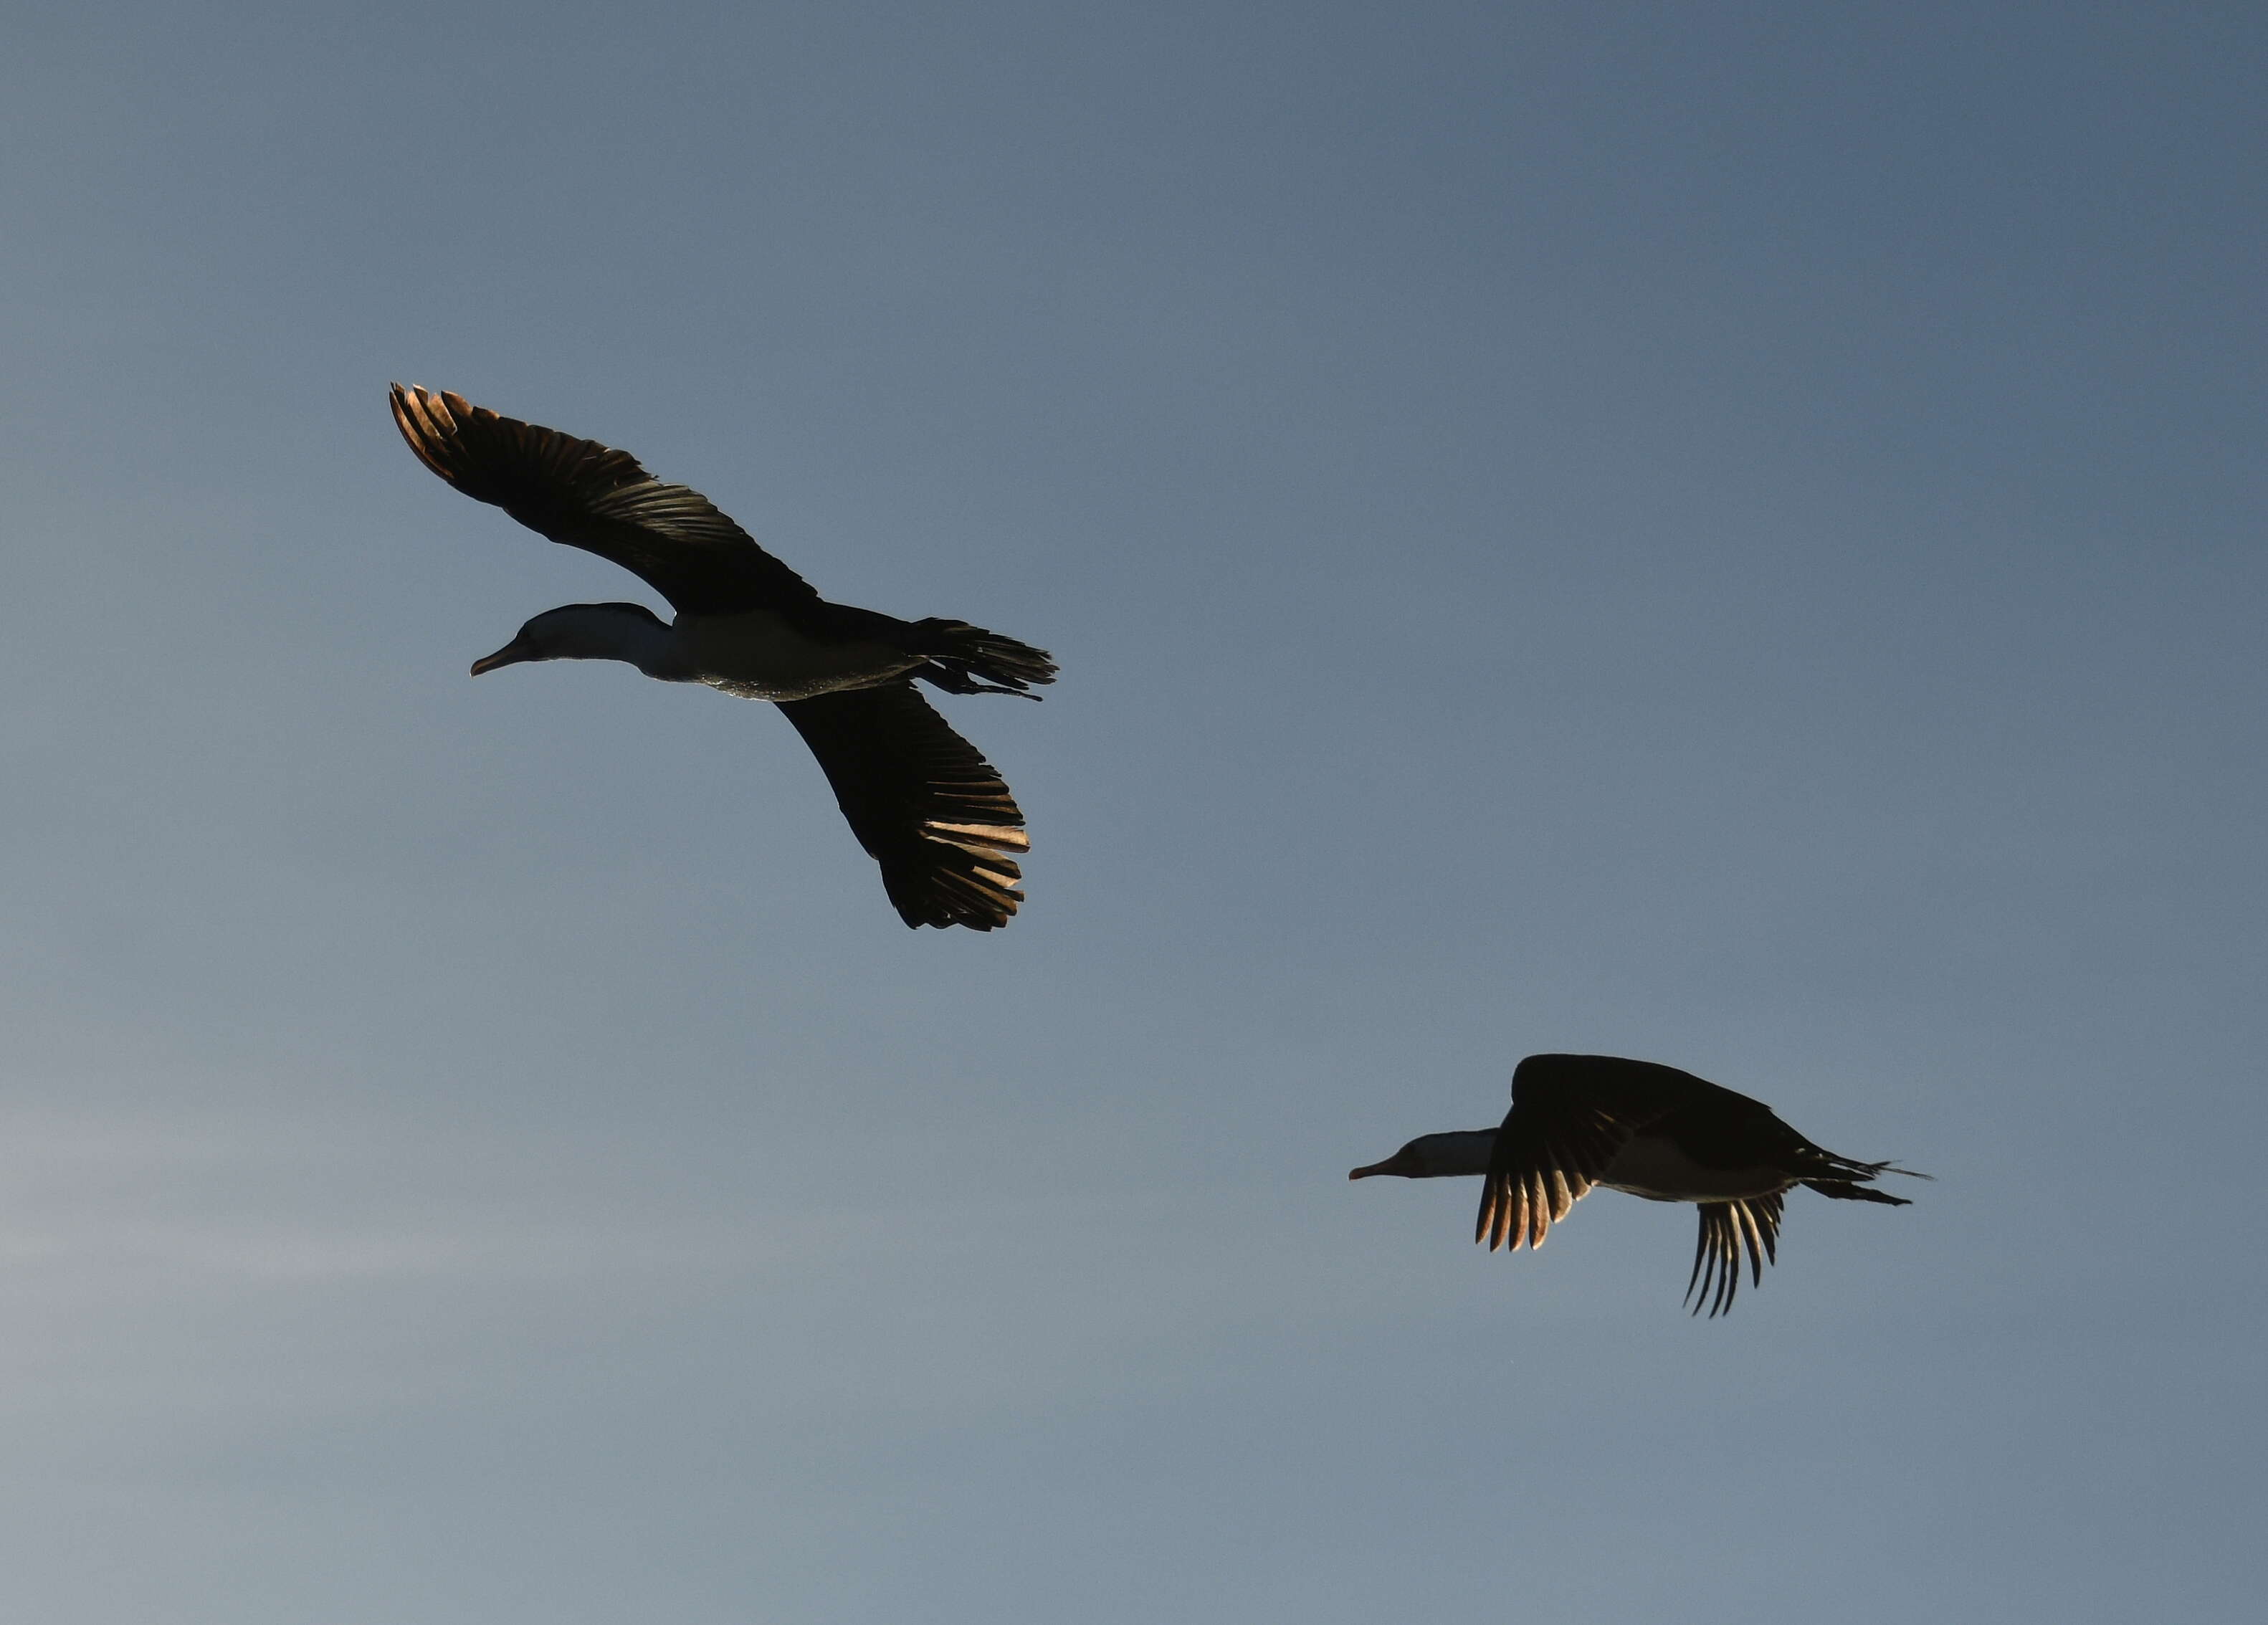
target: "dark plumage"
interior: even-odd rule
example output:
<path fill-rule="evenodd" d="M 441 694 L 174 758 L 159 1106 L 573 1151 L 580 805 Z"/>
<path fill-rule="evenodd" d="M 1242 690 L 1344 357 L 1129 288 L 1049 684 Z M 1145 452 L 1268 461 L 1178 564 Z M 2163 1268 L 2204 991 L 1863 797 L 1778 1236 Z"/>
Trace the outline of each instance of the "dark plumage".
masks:
<path fill-rule="evenodd" d="M 1512 1107 L 1499 1129 L 1421 1136 L 1385 1161 L 1351 1171 L 1351 1180 L 1383 1174 L 1418 1178 L 1478 1174 L 1485 1178 L 1475 1235 L 1491 1249 L 1535 1247 L 1594 1185 L 1699 1208 L 1699 1235 L 1687 1294 L 1695 1312 L 1722 1313 L 1735 1298 L 1742 1254 L 1757 1284 L 1765 1261 L 1774 1261 L 1785 1192 L 1800 1184 L 1831 1198 L 1906 1206 L 1908 1201 L 1870 1188 L 1882 1173 L 1912 1173 L 1886 1162 L 1861 1163 L 1829 1152 L 1793 1130 L 1762 1103 L 1669 1066 L 1610 1056 L 1540 1054 L 1521 1061 L 1513 1076 Z"/>
<path fill-rule="evenodd" d="M 427 467 L 468 496 L 497 505 L 536 533 L 616 562 L 652 585 L 678 613 L 671 623 L 637 605 L 571 605 L 532 619 L 511 644 L 474 665 L 475 674 L 529 659 L 614 658 L 666 680 L 693 681 L 777 704 L 818 758 L 855 836 L 880 866 L 887 894 L 908 926 L 1003 926 L 1020 905 L 1020 871 L 1012 855 L 1027 850 L 1023 816 L 1000 776 L 913 688 L 916 679 L 953 694 L 1020 693 L 1054 680 L 1057 667 L 1043 651 L 956 620 L 908 621 L 827 600 L 696 491 L 654 480 L 630 453 L 475 408 L 456 394 L 393 386 L 392 412 L 406 442 Z"/>

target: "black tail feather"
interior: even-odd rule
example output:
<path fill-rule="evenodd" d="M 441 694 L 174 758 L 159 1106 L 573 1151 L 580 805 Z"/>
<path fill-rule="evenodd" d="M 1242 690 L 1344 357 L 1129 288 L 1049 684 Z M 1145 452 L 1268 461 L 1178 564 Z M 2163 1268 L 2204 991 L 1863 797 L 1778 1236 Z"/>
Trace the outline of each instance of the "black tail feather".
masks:
<path fill-rule="evenodd" d="M 1805 1180 L 1801 1182 L 1805 1187 L 1830 1198 L 1869 1202 L 1887 1205 L 1911 1205 L 1911 1199 L 1897 1197 L 1850 1180 Z"/>
<path fill-rule="evenodd" d="M 1012 638 L 958 621 L 932 618 L 913 623 L 912 650 L 927 657 L 927 663 L 911 674 L 945 691 L 958 694 L 990 693 L 1024 694 L 1030 687 L 1052 683 L 1059 669 L 1047 652 Z"/>

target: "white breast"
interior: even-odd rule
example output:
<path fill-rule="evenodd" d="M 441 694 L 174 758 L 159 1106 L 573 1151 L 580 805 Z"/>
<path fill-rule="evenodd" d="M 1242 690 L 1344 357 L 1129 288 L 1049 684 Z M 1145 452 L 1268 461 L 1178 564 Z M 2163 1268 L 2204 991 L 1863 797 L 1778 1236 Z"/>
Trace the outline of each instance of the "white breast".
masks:
<path fill-rule="evenodd" d="M 1598 1180 L 1599 1185 L 1655 1201 L 1694 1202 L 1724 1201 L 1764 1196 L 1789 1188 L 1795 1181 L 1780 1170 L 1764 1167 L 1718 1169 L 1697 1165 L 1667 1138 L 1642 1136 L 1625 1143 Z"/>
<path fill-rule="evenodd" d="M 882 682 L 922 663 L 921 658 L 876 641 L 824 642 L 806 636 L 773 612 L 761 611 L 730 616 L 681 616 L 676 622 L 679 645 L 690 659 L 698 680 L 744 697 L 778 701 L 792 700 Z"/>

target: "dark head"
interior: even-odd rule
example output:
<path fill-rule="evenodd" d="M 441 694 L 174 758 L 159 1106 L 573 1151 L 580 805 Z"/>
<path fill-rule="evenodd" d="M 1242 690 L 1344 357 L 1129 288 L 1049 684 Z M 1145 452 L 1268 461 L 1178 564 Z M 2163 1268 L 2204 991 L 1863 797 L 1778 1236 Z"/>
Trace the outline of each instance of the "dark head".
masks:
<path fill-rule="evenodd" d="M 659 640 L 666 640 L 669 629 L 649 608 L 627 602 L 566 606 L 542 613 L 525 623 L 510 644 L 473 663 L 471 673 L 475 676 L 513 664 L 563 658 L 606 658 L 624 660 L 644 667 Z"/>
<path fill-rule="evenodd" d="M 1425 1136 L 1409 1142 L 1391 1157 L 1381 1162 L 1351 1170 L 1350 1180 L 1384 1175 L 1409 1178 L 1425 1178 L 1480 1175 L 1487 1172 L 1498 1130 L 1453 1131 Z"/>

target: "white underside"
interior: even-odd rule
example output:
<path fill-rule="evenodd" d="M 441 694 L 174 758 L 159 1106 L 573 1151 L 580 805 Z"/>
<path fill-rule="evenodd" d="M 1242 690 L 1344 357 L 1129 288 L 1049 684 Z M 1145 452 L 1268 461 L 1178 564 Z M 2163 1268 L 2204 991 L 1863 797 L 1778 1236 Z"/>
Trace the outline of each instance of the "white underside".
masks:
<path fill-rule="evenodd" d="M 1603 1187 L 1654 1201 L 1691 1202 L 1714 1202 L 1758 1197 L 1786 1190 L 1796 1182 L 1779 1170 L 1769 1168 L 1716 1169 L 1697 1165 L 1667 1138 L 1649 1136 L 1632 1139 L 1623 1147 L 1596 1182 Z"/>
<path fill-rule="evenodd" d="M 822 642 L 804 636 L 773 612 L 760 611 L 733 616 L 679 616 L 674 629 L 675 644 L 700 681 L 741 697 L 777 701 L 793 700 L 884 682 L 922 664 L 922 658 L 877 641 Z"/>

